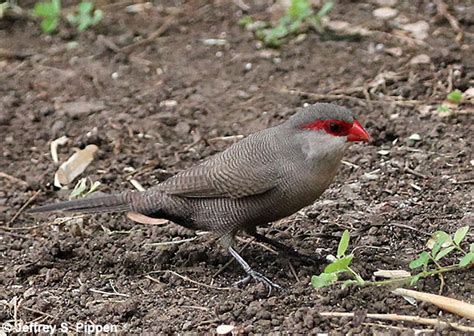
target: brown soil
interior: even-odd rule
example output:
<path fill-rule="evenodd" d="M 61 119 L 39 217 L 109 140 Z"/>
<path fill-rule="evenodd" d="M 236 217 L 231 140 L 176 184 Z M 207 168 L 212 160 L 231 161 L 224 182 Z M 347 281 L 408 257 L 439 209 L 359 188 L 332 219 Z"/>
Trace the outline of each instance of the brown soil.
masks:
<path fill-rule="evenodd" d="M 430 234 L 439 229 L 451 232 L 473 222 L 472 147 L 474 141 L 472 104 L 462 103 L 451 117 L 440 116 L 436 109 L 453 87 L 464 91 L 474 84 L 473 30 L 474 5 L 472 1 L 447 2 L 465 33 L 463 42 L 454 40 L 457 34 L 446 20 L 437 15 L 436 6 L 426 1 L 404 1 L 397 7 L 406 22 L 426 21 L 430 24 L 429 35 L 422 45 L 389 22 L 374 19 L 375 1 L 338 1 L 330 17 L 334 20 L 344 20 L 371 30 L 373 34 L 357 39 L 325 39 L 310 31 L 302 42 L 291 41 L 278 50 L 257 49 L 254 37 L 236 24 L 243 12 L 231 1 L 169 1 L 136 14 L 126 13 L 124 4 L 106 5 L 104 20 L 95 28 L 79 35 L 64 24 L 59 33 L 50 37 L 40 33 L 37 24 L 27 20 L 1 21 L 0 47 L 13 53 L 0 57 L 0 171 L 20 180 L 1 177 L 0 202 L 0 301 L 0 321 L 13 320 L 12 298 L 20 300 L 16 320 L 53 324 L 82 322 L 117 325 L 122 332 L 214 332 L 219 324 L 234 324 L 241 332 L 352 333 L 415 333 L 415 329 L 434 328 L 415 324 L 364 319 L 364 312 L 405 314 L 446 320 L 473 326 L 471 322 L 441 311 L 429 304 L 412 305 L 391 293 L 391 288 L 333 288 L 316 291 L 309 284 L 311 275 L 320 273 L 323 267 L 285 259 L 252 242 L 242 253 L 252 266 L 286 288 L 268 298 L 264 286 L 252 283 L 243 289 L 218 289 L 230 286 L 244 275 L 235 262 L 214 277 L 230 258 L 210 235 L 198 236 L 195 240 L 168 246 L 154 246 L 149 244 L 191 238 L 196 235 L 175 225 L 155 226 L 137 225 L 121 215 L 100 215 L 58 224 L 49 216 L 33 216 L 18 210 L 34 196 L 29 206 L 67 198 L 51 185 L 57 167 L 50 157 L 49 142 L 65 134 L 71 141 L 60 149 L 61 162 L 71 155 L 73 148 L 95 143 L 100 149 L 99 154 L 83 175 L 102 182 L 104 192 L 132 189 L 131 177 L 147 188 L 231 144 L 227 141 L 210 141 L 217 137 L 246 134 L 279 122 L 305 103 L 331 101 L 352 108 L 372 136 L 370 145 L 353 145 L 345 159 L 352 165 L 343 165 L 336 180 L 318 202 L 290 218 L 265 227 L 260 231 L 310 255 L 334 254 L 342 230 L 349 228 L 355 253 L 354 268 L 369 280 L 377 269 L 408 269 L 408 263 L 422 250 Z M 445 274 L 443 295 L 473 303 L 473 270 Z M 169 28 L 151 43 L 133 48 L 128 56 L 118 50 L 150 35 L 172 16 Z M 270 19 L 267 1 L 255 1 L 249 13 L 256 18 Z M 440 287 L 439 277 L 420 281 L 416 289 L 437 294 Z M 324 311 L 357 312 L 358 318 L 326 318 L 318 314 Z M 429 64 L 412 65 L 408 62 L 420 53 L 430 56 Z M 226 38 L 226 46 L 209 46 L 202 41 L 208 38 Z M 70 108 L 69 102 L 91 102 L 92 108 L 81 110 Z M 420 141 L 408 139 L 414 132 L 422 136 Z M 322 99 L 307 92 L 329 95 Z M 289 93 L 290 88 L 307 94 Z M 453 329 L 435 330 L 454 334 Z"/>

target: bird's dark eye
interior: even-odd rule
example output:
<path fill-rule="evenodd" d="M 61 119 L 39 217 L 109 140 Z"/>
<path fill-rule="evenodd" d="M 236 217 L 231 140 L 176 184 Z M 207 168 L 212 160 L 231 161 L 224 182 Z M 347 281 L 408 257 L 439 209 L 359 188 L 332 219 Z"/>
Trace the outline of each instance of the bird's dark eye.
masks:
<path fill-rule="evenodd" d="M 330 123 L 329 126 L 330 131 L 334 133 L 337 133 L 341 131 L 341 126 L 339 124 L 335 123 Z"/>

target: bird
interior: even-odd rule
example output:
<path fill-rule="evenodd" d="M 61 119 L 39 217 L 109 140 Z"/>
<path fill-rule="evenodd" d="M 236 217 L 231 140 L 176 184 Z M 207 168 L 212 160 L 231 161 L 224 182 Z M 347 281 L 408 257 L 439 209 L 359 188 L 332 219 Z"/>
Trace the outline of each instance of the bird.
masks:
<path fill-rule="evenodd" d="M 30 213 L 49 212 L 70 212 L 86 214 L 120 212 L 134 212 L 148 217 L 166 219 L 189 229 L 211 231 L 218 237 L 221 244 L 241 266 L 247 275 L 236 284 L 246 284 L 252 280 L 264 283 L 270 290 L 281 287 L 259 272 L 253 269 L 235 249 L 235 235 L 244 232 L 279 249 L 288 247 L 257 232 L 258 227 L 289 216 L 317 200 L 334 179 L 344 154 L 351 143 L 370 141 L 368 133 L 348 108 L 328 103 L 317 103 L 297 109 L 291 117 L 278 125 L 261 130 L 246 137 L 224 150 L 144 191 L 127 191 L 120 193 L 54 203 L 30 209 Z"/>

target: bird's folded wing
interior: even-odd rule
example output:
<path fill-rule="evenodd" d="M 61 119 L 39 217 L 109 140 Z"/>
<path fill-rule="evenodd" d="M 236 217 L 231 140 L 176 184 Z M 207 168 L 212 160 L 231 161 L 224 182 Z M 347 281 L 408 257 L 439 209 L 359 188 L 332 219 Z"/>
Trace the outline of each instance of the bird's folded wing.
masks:
<path fill-rule="evenodd" d="M 181 172 L 158 185 L 154 188 L 172 195 L 176 195 L 186 197 L 223 197 L 238 198 L 260 194 L 270 190 L 276 186 L 279 182 L 279 175 L 274 161 L 263 160 L 257 155 L 245 155 L 245 157 L 239 156 L 233 149 L 211 158 L 203 163 L 189 169 Z"/>

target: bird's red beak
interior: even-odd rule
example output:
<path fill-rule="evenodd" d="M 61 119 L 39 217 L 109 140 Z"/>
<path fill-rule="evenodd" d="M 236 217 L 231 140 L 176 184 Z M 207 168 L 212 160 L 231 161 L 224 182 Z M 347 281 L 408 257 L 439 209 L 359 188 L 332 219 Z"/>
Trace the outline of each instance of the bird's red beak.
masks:
<path fill-rule="evenodd" d="M 368 142 L 370 137 L 368 133 L 367 132 L 357 120 L 354 120 L 352 127 L 349 131 L 347 137 L 347 141 L 351 142 L 355 142 L 360 141 Z"/>

